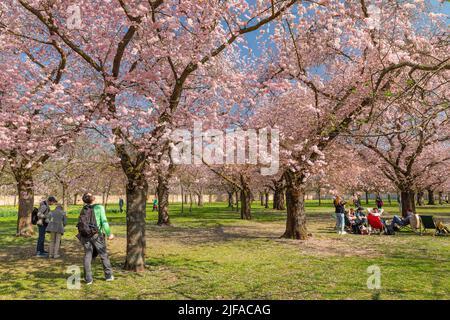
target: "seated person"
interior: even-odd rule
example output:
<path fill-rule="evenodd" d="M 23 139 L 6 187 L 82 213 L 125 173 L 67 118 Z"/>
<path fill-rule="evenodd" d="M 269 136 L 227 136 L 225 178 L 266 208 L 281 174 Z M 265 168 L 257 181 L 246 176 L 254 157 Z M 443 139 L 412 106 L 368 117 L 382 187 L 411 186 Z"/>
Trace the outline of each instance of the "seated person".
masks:
<path fill-rule="evenodd" d="M 352 208 L 350 208 L 348 213 L 347 216 L 347 217 L 351 224 L 354 224 L 355 223 L 357 218 L 356 219 L 355 210 Z"/>
<path fill-rule="evenodd" d="M 401 226 L 401 227 L 409 225 L 411 221 L 411 217 L 414 215 L 413 211 L 409 208 L 408 208 L 406 217 L 403 217 L 401 218 L 395 214 L 391 222 L 391 226 L 394 227 L 395 227 L 395 225 Z"/>
<path fill-rule="evenodd" d="M 355 213 L 356 221 L 356 223 L 360 225 L 367 224 L 367 219 L 364 213 L 364 209 L 362 207 L 358 207 Z"/>
<path fill-rule="evenodd" d="M 385 228 L 387 224 L 386 225 L 386 220 L 381 218 L 381 213 L 382 215 L 383 211 L 382 209 L 374 208 L 372 209 L 368 209 L 369 213 L 369 215 L 376 216 L 374 217 L 379 217 L 381 223 L 384 227 Z"/>
<path fill-rule="evenodd" d="M 347 213 L 346 211 L 345 220 L 346 227 L 351 228 L 354 233 L 355 229 L 356 223 L 356 218 L 354 209 L 352 208 L 351 207 Z"/>
<path fill-rule="evenodd" d="M 374 208 L 372 209 L 368 209 L 369 214 L 372 215 L 379 217 L 380 217 L 383 212 L 382 209 Z"/>

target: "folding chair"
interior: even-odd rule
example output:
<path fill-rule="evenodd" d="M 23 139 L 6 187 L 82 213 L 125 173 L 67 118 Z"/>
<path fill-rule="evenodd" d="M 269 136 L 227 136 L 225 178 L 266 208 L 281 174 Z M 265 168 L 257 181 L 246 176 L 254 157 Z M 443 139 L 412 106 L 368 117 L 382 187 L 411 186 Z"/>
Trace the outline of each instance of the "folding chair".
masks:
<path fill-rule="evenodd" d="M 421 223 L 419 215 L 415 214 L 411 216 L 409 224 L 404 226 L 397 226 L 399 227 L 399 231 L 405 231 L 417 233 L 418 230 L 420 230 Z"/>
<path fill-rule="evenodd" d="M 380 217 L 370 214 L 367 216 L 369 227 L 370 225 L 370 229 L 378 230 L 378 231 L 380 235 L 384 232 L 384 227 L 385 229 L 383 222 L 382 222 Z"/>
<path fill-rule="evenodd" d="M 434 229 L 435 231 L 434 235 L 436 235 L 437 231 L 438 231 L 433 216 L 427 215 L 420 215 L 421 226 L 420 231 L 421 236 L 426 230 L 427 229 Z"/>

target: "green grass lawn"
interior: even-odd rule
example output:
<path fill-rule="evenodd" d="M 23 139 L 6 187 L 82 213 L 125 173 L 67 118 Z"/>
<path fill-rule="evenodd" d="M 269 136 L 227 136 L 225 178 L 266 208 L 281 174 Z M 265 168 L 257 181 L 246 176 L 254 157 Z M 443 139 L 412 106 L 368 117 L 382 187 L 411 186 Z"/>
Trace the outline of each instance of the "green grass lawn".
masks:
<path fill-rule="evenodd" d="M 430 234 L 422 236 L 402 231 L 394 236 L 367 236 L 353 235 L 339 236 L 333 230 L 334 222 L 331 217 L 333 209 L 329 200 L 319 207 L 316 201 L 307 201 L 308 227 L 313 236 L 310 240 L 302 242 L 278 238 L 284 231 L 285 213 L 262 208 L 255 200 L 253 207 L 253 221 L 243 221 L 239 219 L 239 214 L 226 208 L 224 203 L 205 204 L 202 208 L 194 207 L 192 214 L 180 214 L 180 204 L 171 205 L 172 227 L 156 227 L 157 213 L 147 212 L 147 270 L 139 274 L 122 271 L 126 245 L 125 215 L 117 212 L 117 206 L 108 206 L 108 216 L 113 231 L 117 238 L 107 243 L 116 277 L 115 282 L 104 282 L 100 261 L 94 263 L 94 284 L 89 287 L 82 285 L 80 290 L 67 290 L 66 280 L 69 275 L 66 271 L 69 266 L 82 266 L 83 251 L 75 237 L 75 224 L 80 207 L 70 207 L 69 212 L 69 225 L 62 241 L 62 259 L 52 260 L 34 257 L 36 236 L 26 239 L 15 237 L 16 219 L 16 208 L 0 206 L 0 299 L 286 299 L 450 299 L 450 237 L 435 237 Z M 437 206 L 418 207 L 418 213 L 429 214 L 450 223 L 450 206 Z M 375 291 L 367 289 L 367 266 L 378 265 L 381 271 L 381 289 Z M 390 216 L 399 210 L 395 201 L 385 208 Z"/>

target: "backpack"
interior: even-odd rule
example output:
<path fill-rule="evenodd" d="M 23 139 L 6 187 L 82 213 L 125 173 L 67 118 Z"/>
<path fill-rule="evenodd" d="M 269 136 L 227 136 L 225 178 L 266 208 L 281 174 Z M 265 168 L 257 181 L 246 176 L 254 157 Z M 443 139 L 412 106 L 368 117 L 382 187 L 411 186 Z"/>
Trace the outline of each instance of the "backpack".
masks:
<path fill-rule="evenodd" d="M 92 206 L 88 205 L 84 206 L 80 214 L 79 219 L 77 226 L 78 231 L 81 237 L 88 239 L 92 238 L 93 237 L 98 234 L 99 230 L 97 225 L 94 211 Z"/>
<path fill-rule="evenodd" d="M 394 227 L 390 226 L 392 225 L 387 225 L 385 228 L 385 235 L 395 235 L 395 232 Z"/>
<path fill-rule="evenodd" d="M 31 223 L 34 225 L 36 225 L 38 221 L 38 215 L 39 209 L 35 207 L 34 207 L 31 214 Z"/>

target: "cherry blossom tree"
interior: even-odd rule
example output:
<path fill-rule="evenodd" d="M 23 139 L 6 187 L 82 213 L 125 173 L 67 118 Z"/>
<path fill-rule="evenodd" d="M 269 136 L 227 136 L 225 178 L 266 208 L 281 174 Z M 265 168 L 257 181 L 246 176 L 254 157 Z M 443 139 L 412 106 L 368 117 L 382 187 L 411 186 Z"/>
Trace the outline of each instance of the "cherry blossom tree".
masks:
<path fill-rule="evenodd" d="M 368 7 L 366 1 L 344 2 L 335 1 L 320 5 L 314 5 L 299 11 L 297 16 L 288 16 L 276 29 L 272 38 L 278 50 L 267 50 L 265 61 L 271 61 L 261 67 L 261 102 L 263 106 L 255 116 L 263 121 L 262 125 L 279 126 L 281 131 L 280 142 L 284 161 L 288 215 L 284 237 L 296 239 L 306 239 L 308 235 L 304 205 L 305 188 L 313 167 L 326 164 L 324 151 L 343 133 L 347 133 L 361 113 L 370 118 L 372 107 L 380 101 L 387 103 L 396 100 L 398 95 L 414 92 L 420 85 L 430 88 L 444 82 L 450 66 L 444 40 L 445 28 L 437 14 L 428 11 L 426 4 L 418 2 L 402 5 L 402 1 L 381 2 Z M 421 29 L 423 25 L 430 26 Z"/>
<path fill-rule="evenodd" d="M 71 82 L 68 78 L 76 72 L 78 67 L 75 63 L 70 69 L 67 65 L 71 64 L 68 53 L 64 50 L 61 42 L 50 28 L 41 25 L 41 31 L 47 33 L 47 37 L 41 37 L 35 33 L 36 25 L 23 25 L 20 20 L 29 18 L 18 12 L 17 7 L 10 2 L 3 2 L 0 8 L 0 67 L 2 71 L 0 82 L 0 156 L 7 164 L 16 181 L 19 200 L 17 236 L 30 236 L 33 231 L 31 223 L 31 213 L 34 203 L 34 187 L 33 176 L 50 157 L 53 153 L 72 140 L 80 131 L 89 114 L 84 112 L 83 105 L 89 101 L 90 97 L 79 97 L 79 93 L 85 89 L 84 85 L 75 78 Z"/>
<path fill-rule="evenodd" d="M 125 268 L 129 270 L 143 271 L 145 263 L 145 210 L 148 186 L 145 176 L 146 166 L 159 160 L 160 154 L 165 151 L 172 123 L 180 103 L 190 103 L 189 86 L 200 83 L 199 78 L 209 79 L 208 66 L 218 63 L 223 52 L 232 52 L 232 45 L 241 39 L 243 35 L 257 30 L 268 23 L 280 17 L 298 1 L 258 1 L 252 4 L 246 1 L 204 1 L 201 6 L 195 2 L 185 2 L 156 0 L 152 1 L 81 1 L 80 7 L 83 13 L 82 18 L 67 12 L 70 1 L 10 1 L 6 2 L 9 6 L 22 9 L 19 16 L 25 18 L 19 23 L 24 29 L 39 25 L 40 37 L 47 38 L 50 32 L 95 75 L 96 85 L 101 91 L 99 96 L 98 123 L 110 129 L 111 138 L 127 179 L 127 252 Z M 161 184 L 168 179 L 160 179 Z"/>

